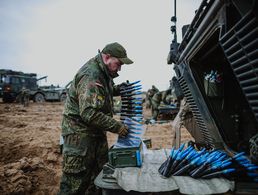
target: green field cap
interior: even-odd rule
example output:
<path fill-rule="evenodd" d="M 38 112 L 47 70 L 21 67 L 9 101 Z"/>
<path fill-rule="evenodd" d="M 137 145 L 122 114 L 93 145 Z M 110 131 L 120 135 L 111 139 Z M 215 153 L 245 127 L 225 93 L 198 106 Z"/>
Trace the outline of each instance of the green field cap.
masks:
<path fill-rule="evenodd" d="M 114 57 L 118 58 L 122 63 L 127 64 L 132 64 L 133 62 L 132 60 L 127 57 L 127 54 L 125 48 L 123 46 L 116 42 L 112 43 L 111 43 L 107 45 L 106 45 L 102 51 L 102 53 L 107 54 L 109 54 Z"/>

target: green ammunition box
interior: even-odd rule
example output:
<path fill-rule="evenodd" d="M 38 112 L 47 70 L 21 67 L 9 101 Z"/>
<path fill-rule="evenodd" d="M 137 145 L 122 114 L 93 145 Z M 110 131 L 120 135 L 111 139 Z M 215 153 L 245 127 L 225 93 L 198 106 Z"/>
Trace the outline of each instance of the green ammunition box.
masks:
<path fill-rule="evenodd" d="M 144 140 L 143 138 L 143 141 L 148 149 L 151 148 L 152 148 L 152 144 L 151 139 L 149 139 L 145 138 Z"/>
<path fill-rule="evenodd" d="M 140 142 L 140 145 L 136 147 L 115 148 L 112 146 L 109 150 L 108 154 L 109 164 L 117 168 L 120 167 L 141 167 L 142 163 L 142 145 Z"/>

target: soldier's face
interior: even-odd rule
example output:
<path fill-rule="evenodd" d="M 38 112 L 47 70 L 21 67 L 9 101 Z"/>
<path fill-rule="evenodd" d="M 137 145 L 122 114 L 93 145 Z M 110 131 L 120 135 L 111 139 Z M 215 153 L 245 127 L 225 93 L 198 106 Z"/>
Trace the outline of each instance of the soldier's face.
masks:
<path fill-rule="evenodd" d="M 113 75 L 117 74 L 117 72 L 121 70 L 121 66 L 123 65 L 118 59 L 114 57 L 110 57 L 107 61 L 107 63 L 108 71 Z"/>

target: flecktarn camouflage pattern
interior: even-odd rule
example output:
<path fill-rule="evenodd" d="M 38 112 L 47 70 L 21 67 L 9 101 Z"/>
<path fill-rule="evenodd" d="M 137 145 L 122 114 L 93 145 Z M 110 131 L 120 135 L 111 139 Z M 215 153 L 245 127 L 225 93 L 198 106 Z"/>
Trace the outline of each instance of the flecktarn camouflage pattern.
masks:
<path fill-rule="evenodd" d="M 118 89 L 114 87 L 113 79 L 109 75 L 100 55 L 97 56 L 88 61 L 78 72 L 74 78 L 68 92 L 63 115 L 62 126 L 62 135 L 64 139 L 63 154 L 64 154 L 63 165 L 63 173 L 60 186 L 60 194 L 78 194 L 86 192 L 88 194 L 98 194 L 98 193 L 93 183 L 94 179 L 101 170 L 103 166 L 107 161 L 107 156 L 108 148 L 106 136 L 106 131 L 108 131 L 116 133 L 121 128 L 122 124 L 112 118 L 113 112 L 113 94 L 118 93 Z"/>

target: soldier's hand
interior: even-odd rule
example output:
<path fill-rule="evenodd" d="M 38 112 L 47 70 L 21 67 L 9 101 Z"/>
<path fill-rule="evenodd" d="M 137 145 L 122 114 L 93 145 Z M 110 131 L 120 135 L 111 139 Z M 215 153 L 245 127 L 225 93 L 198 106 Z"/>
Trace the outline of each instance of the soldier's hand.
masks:
<path fill-rule="evenodd" d="M 122 89 L 128 86 L 128 83 L 124 82 L 120 84 L 119 85 L 120 89 Z"/>
<path fill-rule="evenodd" d="M 124 137 L 128 134 L 128 127 L 124 125 L 122 125 L 122 126 L 119 130 L 118 132 L 119 136 Z"/>

